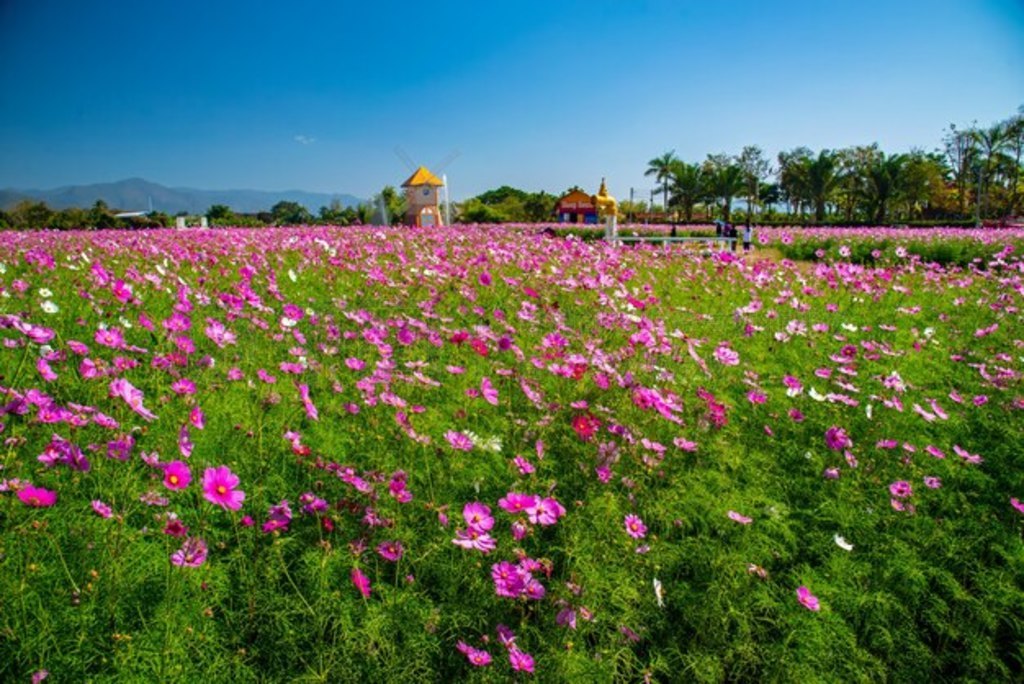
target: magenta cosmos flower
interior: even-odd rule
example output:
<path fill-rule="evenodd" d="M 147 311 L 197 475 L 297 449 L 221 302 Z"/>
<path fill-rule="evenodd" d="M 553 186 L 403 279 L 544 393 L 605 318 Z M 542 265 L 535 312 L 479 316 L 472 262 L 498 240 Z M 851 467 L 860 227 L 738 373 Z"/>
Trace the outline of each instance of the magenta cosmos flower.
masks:
<path fill-rule="evenodd" d="M 642 520 L 639 516 L 632 514 L 627 514 L 624 519 L 624 523 L 627 534 L 632 537 L 638 539 L 644 538 L 646 536 L 647 528 Z"/>
<path fill-rule="evenodd" d="M 810 610 L 816 612 L 820 610 L 819 599 L 811 593 L 811 591 L 805 586 L 800 586 L 797 590 L 798 601 L 805 607 Z"/>
<path fill-rule="evenodd" d="M 219 466 L 214 468 L 207 468 L 204 472 L 202 485 L 204 498 L 214 504 L 230 510 L 239 510 L 245 498 L 245 492 L 236 488 L 241 480 L 226 466 Z"/>
<path fill-rule="evenodd" d="M 476 667 L 483 667 L 489 665 L 492 661 L 492 657 L 487 651 L 476 648 L 462 641 L 458 641 L 456 648 L 465 655 L 470 663 Z"/>
<path fill-rule="evenodd" d="M 191 481 L 191 473 L 186 463 L 180 460 L 176 460 L 163 465 L 164 475 L 163 483 L 166 488 L 177 491 L 187 488 Z"/>
<path fill-rule="evenodd" d="M 469 528 L 480 533 L 485 533 L 492 529 L 494 525 L 494 521 L 489 507 L 481 502 L 471 502 L 464 505 L 463 516 L 466 523 Z"/>
<path fill-rule="evenodd" d="M 912 494 L 912 488 L 910 483 L 906 481 L 897 481 L 890 484 L 889 488 L 892 495 L 898 498 L 909 498 Z"/>
<path fill-rule="evenodd" d="M 18 498 L 26 505 L 32 507 L 51 507 L 56 503 L 57 497 L 57 492 L 32 485 L 27 485 L 19 490 L 17 493 Z"/>
<path fill-rule="evenodd" d="M 369 578 L 358 568 L 352 568 L 350 575 L 350 578 L 353 584 L 364 598 L 365 599 L 370 597 L 371 593 L 371 586 Z"/>

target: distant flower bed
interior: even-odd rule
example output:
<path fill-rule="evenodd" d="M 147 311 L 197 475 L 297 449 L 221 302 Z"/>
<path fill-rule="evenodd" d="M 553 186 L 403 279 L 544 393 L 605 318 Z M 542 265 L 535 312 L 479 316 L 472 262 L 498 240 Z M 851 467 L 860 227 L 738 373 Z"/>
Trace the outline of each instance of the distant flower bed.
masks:
<path fill-rule="evenodd" d="M 763 228 L 754 239 L 787 259 L 676 245 L 623 247 L 602 242 L 603 228 L 512 225 L 425 229 L 369 227 L 0 234 L 0 616 L 0 674 L 5 681 L 512 681 L 1009 681 L 1024 668 L 1024 570 L 1021 536 L 1024 525 L 1024 356 L 1022 231 Z M 620 226 L 622 234 L 666 235 L 670 226 Z M 677 234 L 713 235 L 712 227 L 688 227 Z"/>

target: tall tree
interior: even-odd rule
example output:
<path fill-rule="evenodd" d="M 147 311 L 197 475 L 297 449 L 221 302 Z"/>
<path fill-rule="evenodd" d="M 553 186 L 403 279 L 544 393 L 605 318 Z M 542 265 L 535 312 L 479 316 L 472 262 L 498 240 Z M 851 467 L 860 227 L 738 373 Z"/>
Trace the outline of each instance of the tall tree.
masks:
<path fill-rule="evenodd" d="M 672 197 L 671 201 L 672 205 L 682 209 L 686 221 L 688 222 L 692 220 L 694 206 L 705 198 L 707 193 L 705 174 L 699 165 L 678 161 L 673 165 L 670 180 Z"/>
<path fill-rule="evenodd" d="M 1007 129 L 1003 123 L 999 122 L 986 129 L 978 129 L 973 133 L 983 159 L 980 166 L 981 172 L 978 191 L 980 198 L 980 217 L 984 217 L 987 212 L 988 196 L 987 189 L 991 183 L 994 170 L 998 167 L 1000 154 L 1010 141 Z"/>
<path fill-rule="evenodd" d="M 807 196 L 814 207 L 814 220 L 819 223 L 823 221 L 827 204 L 831 201 L 834 192 L 839 184 L 840 178 L 835 154 L 826 149 L 822 149 L 817 156 L 803 159 L 797 171 L 802 177 L 802 184 Z"/>
<path fill-rule="evenodd" d="M 867 169 L 866 198 L 871 211 L 874 223 L 880 225 L 885 223 L 888 213 L 889 204 L 900 191 L 906 159 L 905 155 L 896 154 L 888 155 L 881 153 Z"/>
<path fill-rule="evenodd" d="M 668 182 L 672 172 L 672 166 L 677 159 L 673 150 L 651 160 L 648 163 L 648 167 L 644 174 L 646 176 L 654 176 L 657 182 L 661 184 L 660 188 L 664 194 L 664 205 L 667 211 L 668 203 L 668 193 L 669 189 Z"/>
<path fill-rule="evenodd" d="M 749 145 L 744 147 L 736 161 L 743 173 L 747 207 L 746 224 L 751 225 L 752 212 L 759 202 L 760 189 L 770 171 L 770 162 L 765 158 L 762 150 L 757 145 Z"/>
<path fill-rule="evenodd" d="M 789 204 L 791 209 L 796 208 L 796 212 L 802 215 L 804 206 L 808 203 L 808 195 L 805 175 L 802 171 L 802 167 L 805 161 L 811 158 L 812 154 L 811 150 L 805 147 L 798 147 L 788 151 L 783 151 L 778 154 L 778 167 L 777 174 L 782 197 Z"/>
<path fill-rule="evenodd" d="M 978 151 L 975 127 L 971 127 L 963 130 L 958 129 L 955 124 L 950 124 L 949 128 L 943 139 L 944 152 L 949 162 L 957 191 L 958 212 L 962 216 L 967 214 L 968 191 L 972 181 L 972 170 L 975 166 L 975 160 Z"/>
<path fill-rule="evenodd" d="M 704 165 L 704 172 L 709 178 L 708 184 L 709 194 L 712 198 L 722 200 L 722 215 L 724 221 L 729 222 L 730 218 L 732 201 L 743 192 L 745 186 L 743 169 L 728 155 L 720 154 L 716 155 L 709 155 Z"/>

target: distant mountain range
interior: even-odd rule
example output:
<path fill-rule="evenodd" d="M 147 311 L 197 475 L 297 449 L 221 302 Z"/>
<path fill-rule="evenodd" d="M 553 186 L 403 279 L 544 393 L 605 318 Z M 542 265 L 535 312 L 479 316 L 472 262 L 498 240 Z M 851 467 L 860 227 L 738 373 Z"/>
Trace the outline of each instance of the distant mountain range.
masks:
<path fill-rule="evenodd" d="M 0 189 L 0 208 L 8 209 L 22 200 L 43 201 L 52 209 L 75 207 L 89 208 L 102 199 L 111 209 L 125 211 L 158 211 L 173 214 L 184 212 L 195 214 L 205 213 L 213 204 L 224 204 L 239 213 L 253 213 L 267 210 L 280 201 L 296 202 L 316 214 L 322 206 L 329 206 L 332 200 L 337 200 L 344 206 L 354 206 L 364 201 L 349 194 L 312 193 L 298 190 L 276 191 L 240 190 L 204 190 L 189 188 L 170 188 L 138 177 L 110 183 L 68 186 L 47 190 Z"/>

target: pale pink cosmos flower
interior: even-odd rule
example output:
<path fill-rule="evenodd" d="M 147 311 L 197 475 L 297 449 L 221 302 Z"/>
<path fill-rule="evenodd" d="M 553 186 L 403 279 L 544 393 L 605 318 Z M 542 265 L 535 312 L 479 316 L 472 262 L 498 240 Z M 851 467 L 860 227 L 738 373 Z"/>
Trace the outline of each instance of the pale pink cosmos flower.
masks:
<path fill-rule="evenodd" d="M 112 511 L 111 507 L 100 500 L 92 500 L 91 505 L 94 512 L 101 517 L 106 519 L 112 517 Z"/>
<path fill-rule="evenodd" d="M 128 380 L 119 377 L 111 382 L 109 388 L 109 396 L 122 398 L 133 411 L 148 421 L 154 420 L 158 417 L 143 406 L 143 392 L 135 387 Z"/>
<path fill-rule="evenodd" d="M 448 431 L 445 435 L 445 437 L 453 449 L 464 451 L 471 451 L 474 446 L 473 440 L 468 436 L 463 433 L 455 431 Z"/>
<path fill-rule="evenodd" d="M 481 381 L 481 393 L 484 399 L 490 404 L 496 406 L 499 404 L 498 397 L 498 391 L 493 386 L 489 378 L 485 376 Z"/>
<path fill-rule="evenodd" d="M 730 348 L 726 343 L 721 343 L 715 350 L 713 354 L 714 359 L 723 365 L 730 366 L 734 366 L 738 365 L 740 361 L 740 357 L 738 353 Z"/>
<path fill-rule="evenodd" d="M 925 476 L 923 480 L 926 486 L 931 489 L 939 489 L 942 485 L 940 477 L 931 476 Z"/>
<path fill-rule="evenodd" d="M 456 538 L 451 541 L 462 548 L 481 551 L 485 555 L 496 548 L 496 542 L 490 535 L 485 532 L 480 532 L 471 528 L 466 531 L 460 530 L 456 530 Z"/>
<path fill-rule="evenodd" d="M 172 564 L 181 567 L 198 567 L 204 564 L 207 558 L 208 548 L 206 542 L 198 538 L 190 537 L 185 539 L 183 546 L 170 555 Z"/>
<path fill-rule="evenodd" d="M 745 516 L 733 510 L 729 510 L 726 515 L 732 520 L 741 524 L 747 525 L 753 522 L 752 518 Z"/>

